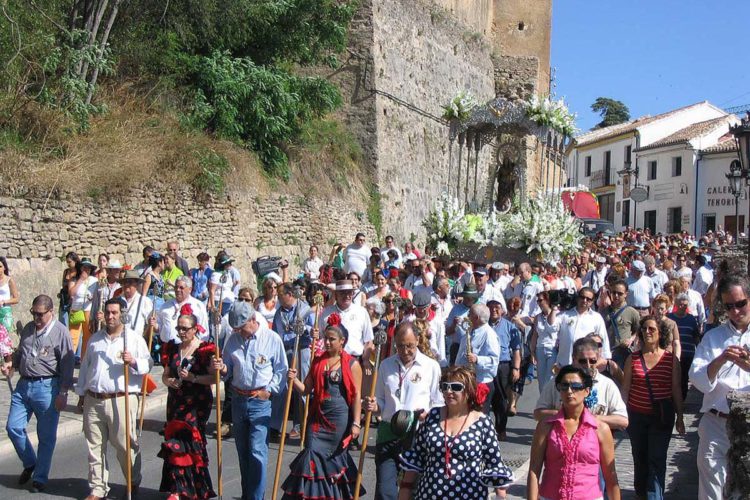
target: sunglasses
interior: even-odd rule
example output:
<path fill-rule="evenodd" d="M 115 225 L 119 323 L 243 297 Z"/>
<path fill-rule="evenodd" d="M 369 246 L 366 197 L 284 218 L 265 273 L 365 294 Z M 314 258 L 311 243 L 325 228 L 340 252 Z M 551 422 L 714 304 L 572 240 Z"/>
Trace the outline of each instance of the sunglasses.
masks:
<path fill-rule="evenodd" d="M 592 366 L 596 364 L 598 360 L 594 359 L 584 358 L 580 358 L 577 360 L 580 365 L 588 365 Z"/>
<path fill-rule="evenodd" d="M 32 316 L 35 317 L 42 317 L 49 312 L 50 312 L 51 308 L 50 310 L 40 312 L 31 310 L 29 311 Z"/>
<path fill-rule="evenodd" d="M 594 297 L 587 296 L 583 296 L 579 295 L 578 298 L 584 300 L 588 302 L 592 302 L 594 301 Z"/>
<path fill-rule="evenodd" d="M 194 327 L 191 327 L 177 326 L 176 329 L 177 332 L 185 332 L 190 330 Z"/>
<path fill-rule="evenodd" d="M 463 392 L 465 388 L 464 384 L 460 382 L 440 382 L 440 390 L 443 392 L 448 392 L 448 391 L 456 393 L 459 392 Z"/>
<path fill-rule="evenodd" d="M 733 303 L 724 303 L 724 307 L 729 311 L 734 309 L 739 310 L 744 308 L 748 303 L 748 299 L 744 299 Z"/>
<path fill-rule="evenodd" d="M 573 392 L 578 392 L 582 391 L 587 387 L 583 383 L 575 382 L 570 383 L 566 382 L 563 382 L 556 384 L 556 387 L 559 392 L 565 392 L 569 390 Z"/>
<path fill-rule="evenodd" d="M 254 301 L 250 298 L 237 298 L 237 301 L 247 302 L 251 302 Z"/>

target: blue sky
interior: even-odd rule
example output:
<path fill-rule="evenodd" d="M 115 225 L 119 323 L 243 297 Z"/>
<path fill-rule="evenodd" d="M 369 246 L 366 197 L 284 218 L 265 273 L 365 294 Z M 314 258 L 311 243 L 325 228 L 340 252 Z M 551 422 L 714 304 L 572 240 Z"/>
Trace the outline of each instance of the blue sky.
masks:
<path fill-rule="evenodd" d="M 750 103 L 750 50 L 746 42 L 750 25 L 750 0 L 553 0 L 551 66 L 556 67 L 557 97 L 565 97 L 572 111 L 578 114 L 577 126 L 582 130 L 588 130 L 600 121 L 600 117 L 589 109 L 597 97 L 609 97 L 622 101 L 629 107 L 632 118 L 656 114 L 706 99 L 722 108 Z"/>

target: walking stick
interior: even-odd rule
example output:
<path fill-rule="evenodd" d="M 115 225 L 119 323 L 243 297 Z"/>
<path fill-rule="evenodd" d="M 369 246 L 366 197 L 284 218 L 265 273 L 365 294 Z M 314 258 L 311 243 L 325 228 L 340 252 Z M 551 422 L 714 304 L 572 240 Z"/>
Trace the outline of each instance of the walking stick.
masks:
<path fill-rule="evenodd" d="M 305 446 L 306 432 L 306 424 L 309 411 L 310 399 L 310 395 L 305 397 L 305 401 L 303 414 L 301 434 L 301 449 L 303 450 Z M 324 302 L 324 298 L 321 291 L 315 293 L 313 300 L 313 303 L 315 307 L 315 317 L 314 324 L 317 329 L 321 310 Z M 318 340 L 318 336 L 313 336 L 311 347 L 311 359 L 310 366 L 312 366 L 315 359 L 317 348 L 316 344 Z"/>
<path fill-rule="evenodd" d="M 108 289 L 108 286 L 106 276 L 99 279 L 99 298 L 97 306 L 97 313 L 94 320 L 93 325 L 93 333 L 97 333 L 101 325 L 98 319 L 98 313 L 103 312 L 104 305 L 105 301 L 103 293 L 104 289 Z M 107 297 L 108 299 L 112 297 Z"/>
<path fill-rule="evenodd" d="M 365 426 L 363 430 L 362 437 L 361 453 L 359 459 L 357 476 L 354 493 L 354 500 L 358 500 L 360 495 L 360 491 L 362 480 L 364 461 L 366 454 L 370 426 L 371 422 L 372 412 L 368 410 L 365 414 Z M 381 324 L 374 336 L 374 342 L 376 350 L 376 355 L 372 383 L 369 393 L 369 398 L 375 397 L 375 392 L 378 376 L 378 371 L 381 358 L 381 346 L 387 342 L 387 333 Z"/>
<path fill-rule="evenodd" d="M 222 471 L 222 447 L 221 424 L 222 413 L 221 404 L 221 389 L 220 385 L 221 379 L 221 375 L 218 370 L 215 375 L 216 395 L 216 411 L 217 439 L 217 496 L 219 500 L 222 500 L 223 494 Z M 226 271 L 223 271 L 220 281 L 221 291 L 220 289 L 217 319 L 214 321 L 215 333 L 214 337 L 215 345 L 215 356 L 217 359 L 221 357 L 219 342 L 223 303 L 224 285 L 227 281 L 228 275 Z"/>
<path fill-rule="evenodd" d="M 285 445 L 286 435 L 286 429 L 291 405 L 291 401 L 293 390 L 293 385 L 288 385 L 281 431 L 280 441 L 277 459 L 274 479 L 272 493 L 272 500 L 276 500 L 277 496 L 277 489 L 280 477 L 283 455 L 283 450 Z M 295 342 L 291 366 L 292 369 L 296 369 L 299 352 L 299 346 L 301 337 L 304 332 L 304 323 L 299 313 L 301 297 L 301 291 L 298 287 L 295 291 L 295 295 L 297 298 L 297 317 L 294 324 Z"/>
<path fill-rule="evenodd" d="M 132 477 L 131 448 L 130 416 L 129 411 L 129 366 L 123 363 L 124 372 L 125 414 L 125 428 L 126 456 L 127 464 L 126 471 L 127 499 L 130 500 L 132 492 Z M 123 352 L 127 352 L 127 326 L 123 324 Z"/>

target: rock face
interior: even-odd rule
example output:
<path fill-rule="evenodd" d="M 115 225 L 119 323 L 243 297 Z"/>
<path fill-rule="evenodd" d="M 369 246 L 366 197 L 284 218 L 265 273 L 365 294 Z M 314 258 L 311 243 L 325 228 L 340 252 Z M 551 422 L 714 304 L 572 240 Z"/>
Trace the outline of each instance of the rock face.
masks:
<path fill-rule="evenodd" d="M 750 393 L 733 391 L 726 396 L 731 410 L 727 422 L 728 437 L 731 444 L 728 457 L 728 475 L 725 487 L 725 498 L 735 500 L 746 499 L 750 498 Z"/>

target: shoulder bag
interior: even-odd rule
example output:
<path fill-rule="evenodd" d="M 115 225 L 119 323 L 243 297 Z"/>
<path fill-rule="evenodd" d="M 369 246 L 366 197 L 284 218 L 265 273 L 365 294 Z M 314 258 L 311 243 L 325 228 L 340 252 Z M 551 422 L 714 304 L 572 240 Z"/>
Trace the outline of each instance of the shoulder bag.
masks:
<path fill-rule="evenodd" d="M 640 362 L 645 375 L 645 379 L 652 407 L 652 414 L 657 417 L 662 425 L 670 428 L 674 425 L 675 413 L 674 404 L 671 397 L 663 399 L 655 400 L 649 376 L 642 351 L 639 356 Z"/>

